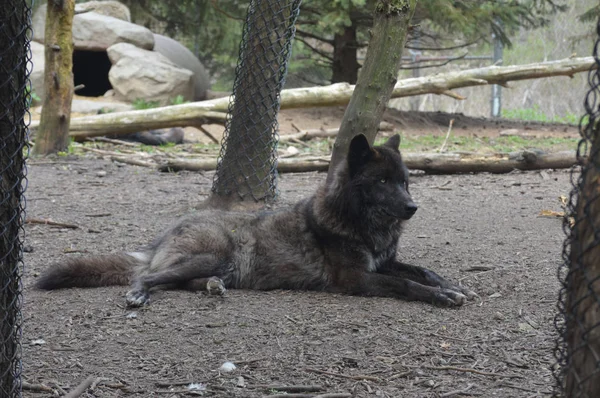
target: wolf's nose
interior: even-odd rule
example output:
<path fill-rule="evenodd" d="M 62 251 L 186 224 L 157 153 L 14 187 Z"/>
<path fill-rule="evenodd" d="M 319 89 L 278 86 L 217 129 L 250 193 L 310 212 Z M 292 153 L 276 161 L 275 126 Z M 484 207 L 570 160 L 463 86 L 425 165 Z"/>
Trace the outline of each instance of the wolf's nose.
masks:
<path fill-rule="evenodd" d="M 412 216 L 417 211 L 418 207 L 417 205 L 413 203 L 410 203 L 405 205 L 405 210 L 407 214 L 407 215 Z"/>

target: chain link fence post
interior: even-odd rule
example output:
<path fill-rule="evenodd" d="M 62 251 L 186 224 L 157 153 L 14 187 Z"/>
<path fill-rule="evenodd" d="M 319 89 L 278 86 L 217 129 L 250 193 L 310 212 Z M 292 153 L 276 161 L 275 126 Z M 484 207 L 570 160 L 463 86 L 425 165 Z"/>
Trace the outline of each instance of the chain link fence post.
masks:
<path fill-rule="evenodd" d="M 591 70 L 588 75 L 589 89 L 584 102 L 586 114 L 580 121 L 581 138 L 577 151 L 579 167 L 572 170 L 571 179 L 573 186 L 565 213 L 563 227 L 567 236 L 563 248 L 563 263 L 559 269 L 559 279 L 561 283 L 558 305 L 558 313 L 555 319 L 555 325 L 559 335 L 554 353 L 558 363 L 553 371 L 557 382 L 554 397 L 578 397 L 593 398 L 600 397 L 600 70 L 599 52 L 600 48 L 600 20 L 597 26 L 597 37 L 593 52 L 596 68 Z"/>
<path fill-rule="evenodd" d="M 31 9 L 25 0 L 6 0 L 0 7 L 0 398 L 21 397 L 21 351 L 20 340 L 22 321 L 21 310 L 22 240 L 24 215 L 25 161 L 28 152 L 27 139 L 28 106 L 30 99 L 29 73 L 31 56 L 29 49 L 29 40 L 31 36 L 30 21 Z"/>
<path fill-rule="evenodd" d="M 244 27 L 232 97 L 230 101 L 228 116 L 212 190 L 217 196 L 234 198 L 243 201 L 250 198 L 256 201 L 272 201 L 276 197 L 278 128 L 277 117 L 280 105 L 280 93 L 285 81 L 292 43 L 295 32 L 295 22 L 299 12 L 301 0 L 251 0 Z"/>

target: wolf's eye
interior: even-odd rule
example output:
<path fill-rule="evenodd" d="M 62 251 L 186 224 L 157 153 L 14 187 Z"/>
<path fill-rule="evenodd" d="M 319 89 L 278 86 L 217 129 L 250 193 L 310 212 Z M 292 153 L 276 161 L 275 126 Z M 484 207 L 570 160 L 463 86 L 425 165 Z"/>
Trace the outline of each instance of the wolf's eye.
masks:
<path fill-rule="evenodd" d="M 387 181 L 387 179 L 385 178 L 381 178 L 380 181 L 381 183 L 385 184 Z"/>

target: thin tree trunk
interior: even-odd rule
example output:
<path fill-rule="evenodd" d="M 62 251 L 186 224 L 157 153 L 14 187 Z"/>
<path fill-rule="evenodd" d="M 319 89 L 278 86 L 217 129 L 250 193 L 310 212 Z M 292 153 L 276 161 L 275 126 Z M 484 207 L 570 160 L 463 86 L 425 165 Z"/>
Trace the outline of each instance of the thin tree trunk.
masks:
<path fill-rule="evenodd" d="M 24 149 L 26 133 L 24 118 L 26 110 L 27 64 L 27 38 L 29 15 L 25 0 L 17 0 L 0 5 L 0 397 L 20 397 L 20 360 L 19 339 L 21 327 L 20 301 L 21 252 L 22 204 L 21 200 L 24 187 L 22 183 L 24 168 Z"/>
<path fill-rule="evenodd" d="M 332 74 L 331 83 L 346 82 L 352 84 L 356 84 L 358 77 L 359 65 L 357 61 L 357 54 L 358 46 L 356 34 L 356 25 L 353 23 L 350 27 L 345 27 L 343 33 L 334 35 L 334 44 L 333 57 Z"/>
<path fill-rule="evenodd" d="M 346 157 L 349 145 L 353 137 L 361 133 L 366 135 L 370 143 L 374 142 L 380 121 L 390 98 L 399 72 L 400 62 L 408 31 L 409 23 L 414 12 L 417 0 L 380 0 L 376 3 L 373 30 L 366 57 L 354 92 L 346 109 L 339 133 L 333 148 L 332 161 L 327 180 L 331 181 L 337 165 L 341 163 Z"/>
<path fill-rule="evenodd" d="M 249 6 L 240 56 L 234 86 L 235 102 L 231 111 L 231 121 L 227 123 L 221 157 L 212 189 L 213 193 L 220 197 L 228 197 L 242 201 L 250 198 L 257 202 L 273 200 L 276 193 L 276 144 L 277 116 L 280 106 L 280 96 L 291 51 L 291 44 L 299 0 L 271 3 L 267 0 L 253 0 Z"/>
<path fill-rule="evenodd" d="M 74 89 L 72 68 L 73 64 L 73 50 L 72 29 L 75 0 L 52 0 L 48 1 L 45 31 L 45 57 L 44 90 L 45 94 L 40 123 L 35 142 L 34 155 L 46 155 L 66 150 L 69 144 L 69 130 L 72 98 Z"/>
<path fill-rule="evenodd" d="M 588 163 L 582 172 L 583 182 L 579 187 L 580 191 L 576 206 L 576 223 L 572 231 L 570 246 L 570 269 L 566 279 L 567 285 L 567 295 L 565 304 L 566 320 L 566 339 L 569 362 L 566 367 L 564 393 L 568 397 L 600 397 L 600 242 L 598 238 L 600 227 L 600 132 L 596 131 Z"/>

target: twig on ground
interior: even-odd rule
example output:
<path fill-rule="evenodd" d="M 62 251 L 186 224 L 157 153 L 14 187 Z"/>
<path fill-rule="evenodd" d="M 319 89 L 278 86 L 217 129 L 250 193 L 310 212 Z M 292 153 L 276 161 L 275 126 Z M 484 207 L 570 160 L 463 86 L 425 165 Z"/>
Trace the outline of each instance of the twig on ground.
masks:
<path fill-rule="evenodd" d="M 96 376 L 90 376 L 81 383 L 74 389 L 64 396 L 63 398 L 76 398 L 82 395 L 92 384 L 96 378 Z"/>
<path fill-rule="evenodd" d="M 197 128 L 209 138 L 213 143 L 218 144 L 219 144 L 219 141 L 205 128 L 202 125 L 198 125 Z"/>
<path fill-rule="evenodd" d="M 102 377 L 97 377 L 93 382 L 90 387 L 89 387 L 92 392 L 95 388 L 96 388 L 98 384 L 104 381 L 108 381 L 110 379 Z"/>
<path fill-rule="evenodd" d="M 323 386 L 317 385 L 268 385 L 264 386 L 259 387 L 266 390 L 274 390 L 278 391 L 291 393 L 308 392 L 318 392 L 324 390 Z"/>
<path fill-rule="evenodd" d="M 304 370 L 309 372 L 322 374 L 325 375 L 342 378 L 356 380 L 361 380 L 380 381 L 380 379 L 376 377 L 372 376 L 364 375 L 348 375 L 337 373 L 322 370 L 311 368 L 305 368 Z"/>
<path fill-rule="evenodd" d="M 463 372 L 472 373 L 481 375 L 486 376 L 496 377 L 515 378 L 524 378 L 524 376 L 516 374 L 507 374 L 492 372 L 481 371 L 476 369 L 468 368 L 464 368 L 452 366 L 430 366 L 426 365 L 424 366 L 414 365 L 416 366 L 410 365 L 403 365 L 406 366 L 434 370 L 449 370 Z"/>
<path fill-rule="evenodd" d="M 452 397 L 455 395 L 463 394 L 465 393 L 473 387 L 473 384 L 469 384 L 468 386 L 463 389 L 451 391 L 444 393 L 440 395 L 440 398 L 445 398 Z"/>
<path fill-rule="evenodd" d="M 91 138 L 86 138 L 86 141 L 95 142 L 104 142 L 113 144 L 118 145 L 120 145 L 132 147 L 140 147 L 141 145 L 140 143 L 134 142 L 130 142 L 122 140 L 114 139 L 103 137 L 93 137 Z"/>
<path fill-rule="evenodd" d="M 447 143 L 449 137 L 453 126 L 454 120 L 455 119 L 450 119 L 449 126 L 445 139 L 441 147 L 438 152 L 445 152 Z"/>
<path fill-rule="evenodd" d="M 156 386 L 161 387 L 166 387 L 179 386 L 188 385 L 194 383 L 194 381 L 186 380 L 184 381 L 160 381 L 155 383 Z"/>
<path fill-rule="evenodd" d="M 474 266 L 461 270 L 464 272 L 481 272 L 493 270 L 495 269 L 494 267 L 486 266 Z"/>
<path fill-rule="evenodd" d="M 31 383 L 24 381 L 23 380 L 21 384 L 23 389 L 24 390 L 36 392 L 45 392 L 54 393 L 54 390 L 50 387 L 43 384 L 39 384 Z"/>
<path fill-rule="evenodd" d="M 156 163 L 141 161 L 143 160 L 133 159 L 128 158 L 121 156 L 111 156 L 110 158 L 111 160 L 116 162 L 145 167 L 152 168 L 156 168 L 157 164 Z"/>
<path fill-rule="evenodd" d="M 56 222 L 49 219 L 48 219 L 26 218 L 25 223 L 28 224 L 37 224 L 53 226 L 66 228 L 71 229 L 76 229 L 80 228 L 80 226 L 73 224 L 64 223 L 60 222 Z"/>
<path fill-rule="evenodd" d="M 328 393 L 326 394 L 322 394 L 314 396 L 313 398 L 349 398 L 353 395 L 349 393 Z"/>

